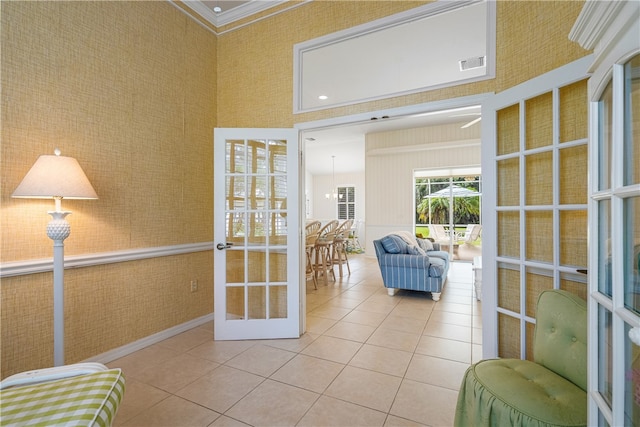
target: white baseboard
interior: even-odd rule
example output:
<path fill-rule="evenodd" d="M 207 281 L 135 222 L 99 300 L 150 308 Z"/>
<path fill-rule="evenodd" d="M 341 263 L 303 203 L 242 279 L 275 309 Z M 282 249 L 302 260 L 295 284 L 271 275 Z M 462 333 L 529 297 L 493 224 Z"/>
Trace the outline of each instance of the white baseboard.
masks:
<path fill-rule="evenodd" d="M 98 355 L 85 360 L 82 362 L 97 362 L 105 364 L 112 361 L 128 355 L 154 344 L 208 322 L 213 321 L 215 315 L 211 312 L 210 314 L 200 317 L 149 336 L 120 347 Z"/>

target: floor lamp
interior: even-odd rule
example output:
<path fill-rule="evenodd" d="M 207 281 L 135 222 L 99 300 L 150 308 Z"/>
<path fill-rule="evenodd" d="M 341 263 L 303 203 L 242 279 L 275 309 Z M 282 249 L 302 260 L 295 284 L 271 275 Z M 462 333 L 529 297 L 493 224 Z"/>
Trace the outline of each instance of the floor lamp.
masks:
<path fill-rule="evenodd" d="M 47 226 L 47 235 L 54 241 L 53 250 L 53 298 L 54 308 L 53 312 L 54 334 L 54 366 L 64 365 L 64 241 L 70 235 L 70 226 L 65 217 L 72 212 L 62 211 L 61 202 L 62 198 L 73 199 L 98 199 L 97 195 L 76 159 L 59 155 L 60 151 L 56 148 L 55 155 L 41 155 L 11 196 L 15 198 L 24 198 L 55 199 L 55 211 L 47 212 L 53 217 Z"/>

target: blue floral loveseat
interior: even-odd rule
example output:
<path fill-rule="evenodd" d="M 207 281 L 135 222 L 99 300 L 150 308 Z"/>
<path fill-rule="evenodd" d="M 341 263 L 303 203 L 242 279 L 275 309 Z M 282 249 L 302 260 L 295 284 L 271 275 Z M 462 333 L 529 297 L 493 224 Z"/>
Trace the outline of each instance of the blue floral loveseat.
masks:
<path fill-rule="evenodd" d="M 450 264 L 449 253 L 441 251 L 438 244 L 425 239 L 418 239 L 408 232 L 401 231 L 392 233 L 373 241 L 379 266 L 381 271 L 384 285 L 387 289 L 389 295 L 393 296 L 399 289 L 430 292 L 434 301 L 438 301 L 447 278 Z"/>

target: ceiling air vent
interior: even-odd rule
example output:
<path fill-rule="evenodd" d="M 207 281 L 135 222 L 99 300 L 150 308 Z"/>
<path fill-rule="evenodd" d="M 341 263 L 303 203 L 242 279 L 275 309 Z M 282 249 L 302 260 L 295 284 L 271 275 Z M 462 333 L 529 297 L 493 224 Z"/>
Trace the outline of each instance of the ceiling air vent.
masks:
<path fill-rule="evenodd" d="M 480 68 L 485 66 L 485 56 L 482 56 L 478 57 L 474 57 L 462 60 L 459 61 L 460 71 L 470 70 L 471 69 Z"/>

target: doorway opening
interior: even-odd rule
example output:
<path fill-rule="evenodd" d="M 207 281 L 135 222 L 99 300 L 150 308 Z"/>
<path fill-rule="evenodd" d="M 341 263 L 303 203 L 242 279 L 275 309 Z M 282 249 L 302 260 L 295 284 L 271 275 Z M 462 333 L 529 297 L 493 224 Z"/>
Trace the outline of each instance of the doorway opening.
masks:
<path fill-rule="evenodd" d="M 414 227 L 416 235 L 431 239 L 440 245 L 442 249 L 448 252 L 453 260 L 470 262 L 482 253 L 481 222 L 482 190 L 482 178 L 479 168 L 473 168 L 438 170 L 420 170 L 414 171 L 414 190 L 415 222 Z"/>

